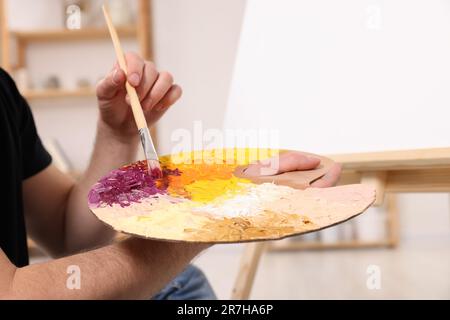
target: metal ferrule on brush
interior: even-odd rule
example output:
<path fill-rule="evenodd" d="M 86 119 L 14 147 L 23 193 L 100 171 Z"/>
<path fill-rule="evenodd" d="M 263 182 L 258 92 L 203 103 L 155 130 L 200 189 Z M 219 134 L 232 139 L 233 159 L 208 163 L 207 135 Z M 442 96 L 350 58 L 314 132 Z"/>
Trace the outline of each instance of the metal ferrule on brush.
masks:
<path fill-rule="evenodd" d="M 159 163 L 159 159 L 156 152 L 150 133 L 149 129 L 147 128 L 141 128 L 139 131 L 140 136 L 142 144 L 144 150 L 145 158 L 146 158 L 149 165 L 152 160 L 157 162 L 158 163 Z"/>

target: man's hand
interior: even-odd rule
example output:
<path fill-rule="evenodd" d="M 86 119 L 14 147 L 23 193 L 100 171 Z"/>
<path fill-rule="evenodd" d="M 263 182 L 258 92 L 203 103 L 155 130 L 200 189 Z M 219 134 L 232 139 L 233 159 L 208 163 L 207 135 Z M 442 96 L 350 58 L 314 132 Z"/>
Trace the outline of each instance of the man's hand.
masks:
<path fill-rule="evenodd" d="M 158 72 L 153 63 L 149 61 L 145 61 L 135 53 L 127 53 L 126 58 L 128 75 L 116 64 L 113 69 L 97 86 L 97 95 L 100 112 L 100 127 L 109 130 L 116 137 L 125 141 L 133 138 L 138 139 L 137 130 L 125 88 L 126 80 L 131 85 L 136 88 L 147 121 L 150 126 L 156 122 L 168 109 L 172 105 L 181 97 L 182 91 L 180 87 L 174 84 L 173 76 L 167 72 Z"/>
<path fill-rule="evenodd" d="M 135 122 L 127 98 L 125 86 L 126 81 L 136 88 L 149 126 L 159 119 L 181 96 L 181 88 L 173 83 L 173 77 L 168 72 L 158 72 L 152 63 L 145 61 L 135 54 L 131 53 L 126 56 L 128 76 L 117 66 L 98 84 L 97 91 L 100 113 L 96 139 L 90 163 L 84 175 L 76 182 L 59 171 L 55 166 L 51 166 L 45 170 L 27 180 L 23 185 L 24 203 L 31 233 L 37 242 L 56 256 L 64 255 L 108 244 L 113 239 L 115 232 L 97 219 L 90 211 L 87 204 L 87 195 L 92 185 L 102 176 L 111 170 L 135 161 L 138 148 L 139 137 Z"/>
<path fill-rule="evenodd" d="M 30 265 L 19 269 L 14 266 L 0 248 L 0 299 L 17 299 L 21 300 L 38 299 L 80 299 L 84 300 L 99 299 L 149 299 L 162 289 L 167 283 L 183 270 L 192 259 L 209 246 L 200 244 L 172 243 L 132 238 L 111 245 L 87 252 L 42 263 Z M 80 286 L 80 290 L 72 290 L 68 283 L 73 276 L 78 277 Z M 72 274 L 68 273 L 70 266 L 76 266 L 79 271 Z"/>
<path fill-rule="evenodd" d="M 320 164 L 320 159 L 315 157 L 308 156 L 299 152 L 287 152 L 280 154 L 278 160 L 278 166 L 275 168 L 268 168 L 272 160 L 262 161 L 251 165 L 246 169 L 246 174 L 250 176 L 257 176 L 264 172 L 264 175 L 274 175 L 292 171 L 313 170 Z M 334 186 L 339 179 L 341 172 L 341 165 L 335 164 L 325 175 L 311 184 L 312 187 L 324 188 Z"/>

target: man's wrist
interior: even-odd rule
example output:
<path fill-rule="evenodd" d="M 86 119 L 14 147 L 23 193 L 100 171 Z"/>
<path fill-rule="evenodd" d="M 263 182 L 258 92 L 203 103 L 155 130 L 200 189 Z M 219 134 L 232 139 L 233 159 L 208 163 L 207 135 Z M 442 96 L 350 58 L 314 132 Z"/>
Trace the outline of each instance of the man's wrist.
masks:
<path fill-rule="evenodd" d="M 97 131 L 94 148 L 89 167 L 86 173 L 88 175 L 93 173 L 96 179 L 102 175 L 113 169 L 130 163 L 136 160 L 137 153 L 138 149 L 139 135 L 131 136 L 122 135 L 118 132 L 113 130 L 106 124 L 100 120 L 98 120 L 97 127 Z"/>
<path fill-rule="evenodd" d="M 171 260 L 177 260 L 180 262 L 188 263 L 202 252 L 212 246 L 210 244 L 194 243 L 177 243 L 144 239 L 131 237 L 120 242 L 119 246 L 123 248 L 132 256 L 137 259 L 144 259 L 146 262 L 155 258 L 155 254 L 158 252 L 165 258 Z"/>
<path fill-rule="evenodd" d="M 136 148 L 138 144 L 139 140 L 139 136 L 136 130 L 136 134 L 123 134 L 120 130 L 116 130 L 112 128 L 107 124 L 103 120 L 99 119 L 97 125 L 97 138 L 104 140 L 112 141 L 126 147 L 132 147 Z"/>

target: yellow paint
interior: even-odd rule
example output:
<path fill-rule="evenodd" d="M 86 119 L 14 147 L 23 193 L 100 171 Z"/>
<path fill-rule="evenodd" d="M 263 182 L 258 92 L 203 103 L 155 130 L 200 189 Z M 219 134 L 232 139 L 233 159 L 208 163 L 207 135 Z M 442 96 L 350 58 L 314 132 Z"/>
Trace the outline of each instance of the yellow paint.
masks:
<path fill-rule="evenodd" d="M 184 165 L 214 164 L 221 165 L 226 164 L 235 167 L 239 165 L 245 165 L 257 161 L 266 159 L 278 155 L 281 150 L 262 148 L 259 149 L 255 148 L 225 148 L 223 149 L 215 149 L 186 152 L 181 152 L 174 154 L 160 157 L 160 161 L 165 165 L 177 167 Z"/>
<path fill-rule="evenodd" d="M 200 180 L 198 180 L 190 184 L 185 186 L 186 191 L 190 194 L 191 200 L 198 202 L 206 203 L 215 199 L 220 196 L 232 197 L 237 194 L 244 189 L 244 184 L 252 183 L 248 180 L 239 178 L 233 176 L 232 178 L 228 179 Z"/>
<path fill-rule="evenodd" d="M 183 152 L 167 156 L 160 157 L 163 166 L 170 169 L 177 169 L 181 172 L 181 176 L 170 176 L 168 180 L 167 191 L 171 196 L 187 198 L 197 202 L 206 203 L 220 196 L 233 196 L 239 193 L 242 189 L 242 183 L 251 183 L 249 180 L 237 178 L 233 173 L 237 166 L 244 165 L 278 155 L 280 151 L 273 149 L 239 148 L 230 148 L 226 149 L 216 149 L 187 152 Z"/>

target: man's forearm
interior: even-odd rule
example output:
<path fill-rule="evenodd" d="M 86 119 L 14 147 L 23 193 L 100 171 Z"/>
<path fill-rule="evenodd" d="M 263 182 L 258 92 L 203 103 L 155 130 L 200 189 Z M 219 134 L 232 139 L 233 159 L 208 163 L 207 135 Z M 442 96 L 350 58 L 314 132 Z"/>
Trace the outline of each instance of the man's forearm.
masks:
<path fill-rule="evenodd" d="M 112 170 L 135 160 L 138 146 L 138 135 L 127 139 L 116 136 L 111 132 L 100 122 L 99 123 L 94 149 L 89 166 L 85 173 L 72 189 L 68 198 L 65 216 L 65 236 L 66 248 L 69 252 L 73 252 L 95 246 L 108 243 L 114 235 L 114 232 L 96 219 L 89 209 L 87 203 L 87 197 L 90 187 L 102 176 Z"/>
<path fill-rule="evenodd" d="M 20 299 L 149 299 L 160 290 L 186 266 L 206 246 L 200 245 L 177 244 L 136 239 L 129 239 L 122 242 L 85 253 L 56 260 L 46 263 L 33 265 L 16 270 L 11 281 L 10 290 L 2 293 L 3 298 Z M 80 271 L 80 289 L 68 289 L 67 280 L 70 275 L 66 272 L 70 266 L 77 266 Z"/>

